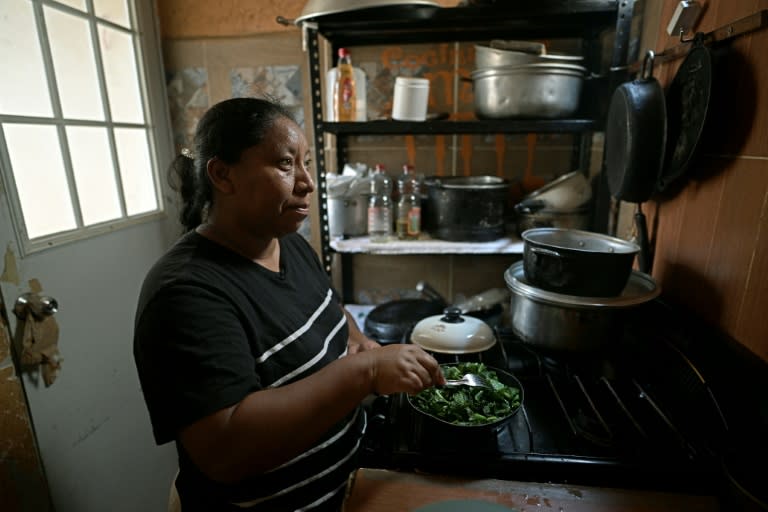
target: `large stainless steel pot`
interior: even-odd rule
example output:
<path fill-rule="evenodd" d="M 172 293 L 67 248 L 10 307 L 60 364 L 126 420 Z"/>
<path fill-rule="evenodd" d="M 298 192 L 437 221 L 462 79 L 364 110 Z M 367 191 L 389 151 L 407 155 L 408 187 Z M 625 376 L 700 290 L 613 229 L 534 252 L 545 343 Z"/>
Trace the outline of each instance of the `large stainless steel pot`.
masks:
<path fill-rule="evenodd" d="M 599 349 L 621 338 L 625 314 L 628 309 L 636 307 L 656 298 L 660 292 L 660 288 L 651 276 L 634 271 L 626 287 L 620 296 L 607 298 L 581 297 L 554 293 L 530 285 L 524 276 L 523 262 L 519 261 L 510 266 L 504 274 L 505 281 L 511 293 L 510 312 L 512 330 L 523 342 L 556 352 L 581 352 Z"/>
<path fill-rule="evenodd" d="M 586 74 L 586 67 L 572 64 L 550 63 L 534 63 L 517 66 L 479 69 L 472 72 L 475 114 L 480 118 L 538 117 L 545 118 L 555 118 L 571 115 L 577 110 Z"/>

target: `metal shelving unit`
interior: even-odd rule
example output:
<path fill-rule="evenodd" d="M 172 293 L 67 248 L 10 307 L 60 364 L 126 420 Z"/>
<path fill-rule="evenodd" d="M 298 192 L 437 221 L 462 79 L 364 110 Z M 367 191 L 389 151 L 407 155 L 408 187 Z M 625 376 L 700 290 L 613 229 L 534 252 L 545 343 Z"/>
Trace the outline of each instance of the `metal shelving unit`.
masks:
<path fill-rule="evenodd" d="M 395 6 L 367 9 L 327 15 L 306 21 L 303 27 L 309 62 L 311 89 L 312 121 L 314 130 L 321 223 L 321 256 L 326 271 L 330 274 L 334 252 L 328 224 L 326 170 L 324 134 L 336 135 L 338 169 L 342 166 L 348 137 L 360 135 L 486 134 L 511 133 L 572 133 L 576 135 L 574 143 L 574 158 L 581 168 L 588 168 L 592 132 L 602 131 L 609 95 L 617 85 L 627 80 L 627 63 L 637 58 L 629 55 L 629 38 L 635 0 L 540 0 L 536 2 L 490 2 L 486 5 L 474 5 L 449 8 L 434 8 L 430 6 Z M 323 85 L 324 71 L 320 64 L 320 36 L 324 37 L 334 48 L 377 45 L 456 42 L 489 40 L 494 38 L 511 39 L 576 38 L 581 40 L 586 63 L 593 70 L 604 60 L 601 35 L 610 29 L 614 34 L 608 69 L 599 79 L 593 80 L 583 95 L 584 100 L 575 117 L 566 119 L 528 119 L 429 120 L 417 123 L 387 120 L 363 122 L 326 122 L 323 118 Z M 607 187 L 604 183 L 599 187 L 595 206 L 596 230 L 605 230 L 610 204 Z M 346 301 L 352 295 L 350 254 L 342 251 L 343 294 Z"/>

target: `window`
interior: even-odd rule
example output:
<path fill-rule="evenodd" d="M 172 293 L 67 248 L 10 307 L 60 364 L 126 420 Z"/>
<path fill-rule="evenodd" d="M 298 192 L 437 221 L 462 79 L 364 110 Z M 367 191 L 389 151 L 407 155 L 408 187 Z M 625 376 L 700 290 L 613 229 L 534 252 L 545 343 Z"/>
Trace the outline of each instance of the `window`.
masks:
<path fill-rule="evenodd" d="M 159 152 L 166 154 L 171 148 L 157 34 L 152 0 L 2 0 L 0 7 L 0 59 L 7 73 L 0 83 L 0 166 L 20 243 L 26 252 L 105 232 L 155 216 L 163 210 L 158 173 Z"/>

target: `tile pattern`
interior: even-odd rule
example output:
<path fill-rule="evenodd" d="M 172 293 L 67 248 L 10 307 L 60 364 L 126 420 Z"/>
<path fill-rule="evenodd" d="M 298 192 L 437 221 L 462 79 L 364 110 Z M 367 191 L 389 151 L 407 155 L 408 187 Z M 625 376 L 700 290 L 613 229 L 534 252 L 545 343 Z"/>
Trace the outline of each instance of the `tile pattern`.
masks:
<path fill-rule="evenodd" d="M 169 75 L 167 85 L 174 142 L 178 153 L 183 147 L 191 147 L 195 129 L 200 118 L 209 106 L 208 83 L 208 74 L 206 69 L 202 67 L 183 68 Z"/>

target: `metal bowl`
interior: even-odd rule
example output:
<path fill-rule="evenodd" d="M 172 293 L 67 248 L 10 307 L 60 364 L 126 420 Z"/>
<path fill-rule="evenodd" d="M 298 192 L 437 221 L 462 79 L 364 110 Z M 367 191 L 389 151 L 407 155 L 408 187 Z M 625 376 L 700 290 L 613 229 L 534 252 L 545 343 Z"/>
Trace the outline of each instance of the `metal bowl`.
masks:
<path fill-rule="evenodd" d="M 479 69 L 472 72 L 475 114 L 480 118 L 495 119 L 522 117 L 556 118 L 571 115 L 577 110 L 586 73 L 586 67 L 570 64 L 548 63 L 535 63 L 518 66 Z"/>
<path fill-rule="evenodd" d="M 301 13 L 294 21 L 295 25 L 299 25 L 305 21 L 324 16 L 372 8 L 386 7 L 415 6 L 426 6 L 440 8 L 440 4 L 433 0 L 308 0 Z"/>

